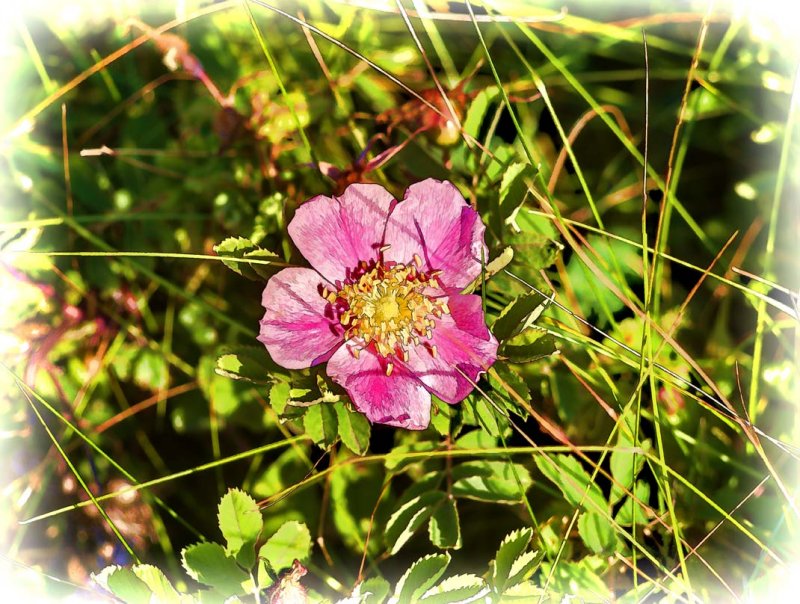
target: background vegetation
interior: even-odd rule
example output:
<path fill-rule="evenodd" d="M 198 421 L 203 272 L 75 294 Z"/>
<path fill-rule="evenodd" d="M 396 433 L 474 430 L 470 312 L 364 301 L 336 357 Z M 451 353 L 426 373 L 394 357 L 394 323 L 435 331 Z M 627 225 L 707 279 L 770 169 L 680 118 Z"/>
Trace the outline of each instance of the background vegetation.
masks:
<path fill-rule="evenodd" d="M 312 597 L 343 598 L 365 577 L 376 595 L 390 588 L 399 600 L 454 601 L 477 595 L 523 602 L 574 595 L 586 601 L 735 601 L 780 585 L 798 556 L 797 294 L 798 290 L 797 51 L 776 26 L 739 7 L 653 1 L 645 3 L 478 2 L 278 3 L 275 9 L 253 2 L 66 4 L 18 18 L 6 45 L 2 151 L 0 419 L 2 423 L 4 571 L 23 593 L 75 598 L 104 597 L 89 575 L 111 564 L 154 563 L 183 591 L 211 585 L 206 600 L 240 592 L 252 567 L 251 592 L 274 581 L 253 554 L 255 545 L 283 580 L 270 593 L 304 584 Z M 296 207 L 311 195 L 339 193 L 349 182 L 379 182 L 399 197 L 410 183 L 429 177 L 451 180 L 484 216 L 490 250 L 485 283 L 477 284 L 503 356 L 473 395 L 455 408 L 437 402 L 431 428 L 419 434 L 366 423 L 320 370 L 282 371 L 256 341 L 264 281 L 282 265 L 301 262 L 284 229 Z M 252 510 L 258 500 L 264 519 L 236 537 L 226 523 Z M 291 573 L 295 552 L 309 573 Z M 434 554 L 399 583 L 413 561 Z M 203 574 L 210 559 L 222 578 Z"/>

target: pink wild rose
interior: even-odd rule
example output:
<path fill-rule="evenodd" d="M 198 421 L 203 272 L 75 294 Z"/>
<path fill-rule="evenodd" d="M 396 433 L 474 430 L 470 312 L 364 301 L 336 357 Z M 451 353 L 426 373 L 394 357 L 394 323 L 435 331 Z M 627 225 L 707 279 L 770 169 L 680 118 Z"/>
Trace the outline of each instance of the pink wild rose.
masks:
<path fill-rule="evenodd" d="M 294 243 L 313 268 L 285 268 L 269 280 L 261 299 L 265 310 L 258 337 L 276 363 L 294 370 L 327 362 L 327 374 L 346 390 L 354 405 L 371 421 L 411 429 L 425 429 L 430 422 L 431 392 L 451 405 L 460 402 L 473 390 L 473 382 L 495 362 L 498 342 L 485 325 L 480 296 L 459 293 L 481 273 L 481 258 L 487 256 L 483 223 L 452 183 L 428 179 L 408 187 L 403 202 L 397 202 L 383 187 L 373 184 L 352 184 L 338 197 L 316 196 L 299 207 L 287 229 Z"/>

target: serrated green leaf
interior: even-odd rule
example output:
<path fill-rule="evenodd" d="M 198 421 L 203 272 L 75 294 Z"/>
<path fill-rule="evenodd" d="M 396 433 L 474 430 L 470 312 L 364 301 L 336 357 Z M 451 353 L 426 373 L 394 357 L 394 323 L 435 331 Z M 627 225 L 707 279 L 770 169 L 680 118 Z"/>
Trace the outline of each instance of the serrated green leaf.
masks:
<path fill-rule="evenodd" d="M 509 576 L 505 584 L 506 591 L 511 587 L 527 579 L 530 574 L 536 569 L 543 559 L 545 551 L 526 551 L 515 559 L 510 571 Z"/>
<path fill-rule="evenodd" d="M 290 399 L 291 384 L 279 381 L 272 385 L 269 394 L 269 402 L 273 409 L 279 416 L 283 414 Z"/>
<path fill-rule="evenodd" d="M 253 498 L 238 489 L 231 489 L 223 497 L 219 505 L 218 512 L 219 527 L 227 543 L 226 551 L 228 555 L 233 556 L 240 565 L 245 568 L 252 568 L 255 562 L 255 544 L 261 532 L 263 525 L 263 519 L 257 504 Z"/>
<path fill-rule="evenodd" d="M 429 604 L 453 604 L 467 602 L 479 598 L 481 592 L 488 592 L 488 588 L 483 579 L 475 575 L 469 574 L 462 574 L 447 578 L 439 584 L 425 592 L 420 600 L 420 603 Z"/>
<path fill-rule="evenodd" d="M 337 415 L 333 408 L 333 405 L 325 403 L 318 403 L 308 407 L 303 417 L 303 423 L 305 431 L 314 441 L 318 445 L 322 447 L 326 447 L 333 443 L 337 435 L 337 428 L 338 426 Z"/>
<path fill-rule="evenodd" d="M 245 593 L 242 583 L 248 580 L 249 575 L 238 566 L 234 558 L 226 554 L 225 549 L 218 543 L 204 542 L 191 545 L 183 549 L 181 556 L 183 567 L 192 578 L 201 583 L 214 588 L 222 595 L 226 597 Z"/>
<path fill-rule="evenodd" d="M 500 461 L 485 461 L 480 460 L 462 463 L 455 467 L 452 474 L 453 480 L 452 492 L 454 496 L 500 503 L 516 503 L 522 500 L 524 492 L 529 488 L 532 482 L 528 471 L 523 465 Z"/>
<path fill-rule="evenodd" d="M 391 587 L 388 581 L 380 577 L 373 577 L 359 584 L 353 592 L 351 598 L 359 598 L 359 604 L 382 604 L 390 593 Z M 350 599 L 346 600 L 350 603 Z"/>
<path fill-rule="evenodd" d="M 305 524 L 295 521 L 287 521 L 262 546 L 259 551 L 259 556 L 265 558 L 276 573 L 291 567 L 295 559 L 302 561 L 307 560 L 311 554 L 312 540 L 309 530 Z"/>
<path fill-rule="evenodd" d="M 444 500 L 446 494 L 439 491 L 434 491 L 421 494 L 402 505 L 392 514 L 387 523 L 384 535 L 385 541 L 391 555 L 395 555 L 414 534 L 432 515 L 437 505 Z"/>
<path fill-rule="evenodd" d="M 181 597 L 161 570 L 151 565 L 141 564 L 136 565 L 132 568 L 133 572 L 141 581 L 145 583 L 152 593 L 151 599 L 154 599 L 156 602 L 168 604 L 175 603 L 180 603 Z"/>
<path fill-rule="evenodd" d="M 508 338 L 501 347 L 499 354 L 507 358 L 512 362 L 517 363 L 526 363 L 545 358 L 555 353 L 557 350 L 554 336 L 541 329 L 534 327 L 528 327 L 521 332 Z"/>
<path fill-rule="evenodd" d="M 271 360 L 263 347 L 249 346 L 238 346 L 234 348 L 228 348 L 217 358 L 215 370 L 217 374 L 234 379 L 247 381 L 258 384 L 267 384 L 273 381 L 268 378 L 274 373 L 286 375 L 286 370 L 280 367 Z"/>
<path fill-rule="evenodd" d="M 600 554 L 613 552 L 617 543 L 615 532 L 609 520 L 597 513 L 593 512 L 583 512 L 578 519 L 578 527 L 580 536 L 586 545 L 596 554 Z"/>
<path fill-rule="evenodd" d="M 349 410 L 344 403 L 336 403 L 334 407 L 338 423 L 338 433 L 344 445 L 356 454 L 363 455 L 368 451 L 371 430 L 369 422 L 363 414 Z"/>
<path fill-rule="evenodd" d="M 590 476 L 576 458 L 566 455 L 553 455 L 548 457 L 537 456 L 535 460 L 538 468 L 545 476 L 559 488 L 570 505 L 575 506 L 581 505 L 584 509 L 598 513 L 608 507 L 601 491 L 597 484 L 593 483 Z"/>
<path fill-rule="evenodd" d="M 527 581 L 508 588 L 499 598 L 498 604 L 526 604 L 530 602 L 539 601 L 552 604 L 563 601 L 559 594 L 551 589 L 545 590 L 531 581 Z"/>
<path fill-rule="evenodd" d="M 636 483 L 636 488 L 632 492 L 638 500 L 643 503 L 636 503 L 632 497 L 628 496 L 623 502 L 615 518 L 618 523 L 623 526 L 630 526 L 634 524 L 634 519 L 637 524 L 646 524 L 649 520 L 646 510 L 642 505 L 648 503 L 650 496 L 650 484 L 639 479 Z"/>
<path fill-rule="evenodd" d="M 454 499 L 445 499 L 435 510 L 430 520 L 429 527 L 429 536 L 432 543 L 437 547 L 441 549 L 459 549 L 461 546 L 461 536 L 458 510 Z"/>
<path fill-rule="evenodd" d="M 95 579 L 116 596 L 124 602 L 128 604 L 149 604 L 152 594 L 151 590 L 146 583 L 139 578 L 133 571 L 127 568 L 118 567 L 104 576 L 100 575 Z"/>
<path fill-rule="evenodd" d="M 213 247 L 214 253 L 223 258 L 222 262 L 233 271 L 251 280 L 263 281 L 282 268 L 282 262 L 275 264 L 280 259 L 276 254 L 258 247 L 249 239 L 242 237 L 229 237 Z"/>
<path fill-rule="evenodd" d="M 495 593 L 502 593 L 505 588 L 513 566 L 515 561 L 524 553 L 528 546 L 532 537 L 533 532 L 531 528 L 523 528 L 512 532 L 505 537 L 498 548 L 492 567 L 491 581 L 491 585 Z"/>
<path fill-rule="evenodd" d="M 491 328 L 493 334 L 502 342 L 524 327 L 529 318 L 535 319 L 544 309 L 548 299 L 537 291 L 532 290 L 518 296 L 506 306 L 494 322 Z"/>
<path fill-rule="evenodd" d="M 446 553 L 426 556 L 416 561 L 401 578 L 397 584 L 391 601 L 404 604 L 417 601 L 427 590 L 435 584 L 445 571 L 450 562 L 450 556 Z"/>

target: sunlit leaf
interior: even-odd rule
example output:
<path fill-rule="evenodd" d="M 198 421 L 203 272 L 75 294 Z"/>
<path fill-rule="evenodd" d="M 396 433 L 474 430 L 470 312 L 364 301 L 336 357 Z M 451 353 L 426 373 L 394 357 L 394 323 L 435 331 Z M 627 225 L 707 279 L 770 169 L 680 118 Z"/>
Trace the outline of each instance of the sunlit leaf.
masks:
<path fill-rule="evenodd" d="M 429 536 L 432 543 L 437 547 L 441 549 L 459 549 L 461 546 L 461 536 L 459 516 L 455 499 L 445 499 L 435 510 L 430 519 L 429 526 Z"/>
<path fill-rule="evenodd" d="M 350 411 L 343 403 L 337 403 L 333 406 L 335 411 L 338 422 L 338 433 L 342 440 L 345 446 L 355 453 L 362 455 L 366 453 L 369 446 L 370 435 L 371 431 L 369 422 L 363 414 L 354 411 Z"/>
<path fill-rule="evenodd" d="M 446 498 L 446 494 L 439 491 L 432 491 L 415 497 L 401 506 L 392 514 L 387 523 L 384 537 L 389 550 L 392 555 L 398 552 L 432 515 L 437 508 Z"/>
<path fill-rule="evenodd" d="M 302 561 L 307 560 L 311 553 L 312 541 L 309 530 L 305 524 L 295 521 L 290 521 L 283 524 L 261 547 L 259 551 L 259 556 L 267 559 L 272 569 L 277 572 L 292 566 L 294 560 Z"/>
<path fill-rule="evenodd" d="M 192 545 L 183 549 L 181 556 L 183 566 L 191 577 L 199 582 L 214 588 L 225 597 L 244 593 L 242 585 L 250 576 L 239 566 L 234 558 L 227 555 L 224 548 L 216 543 L 204 542 Z"/>
<path fill-rule="evenodd" d="M 390 601 L 397 604 L 416 601 L 442 576 L 450 562 L 450 556 L 445 553 L 431 555 L 421 558 L 410 567 L 397 583 L 393 596 Z"/>
<path fill-rule="evenodd" d="M 481 461 L 464 462 L 453 469 L 453 480 L 452 493 L 458 497 L 503 503 L 515 503 L 521 501 L 525 493 L 532 482 L 528 471 L 524 466 L 501 461 Z"/>
<path fill-rule="evenodd" d="M 234 557 L 239 564 L 245 568 L 251 568 L 255 561 L 255 544 L 261 532 L 263 525 L 262 515 L 254 499 L 245 493 L 237 489 L 231 489 L 223 497 L 219 505 L 218 514 L 219 527 L 227 543 L 226 553 Z"/>
<path fill-rule="evenodd" d="M 502 593 L 506 588 L 511 572 L 516 560 L 520 558 L 526 550 L 532 537 L 532 529 L 528 528 L 523 528 L 506 535 L 497 551 L 492 568 L 491 579 L 491 584 L 495 593 Z"/>

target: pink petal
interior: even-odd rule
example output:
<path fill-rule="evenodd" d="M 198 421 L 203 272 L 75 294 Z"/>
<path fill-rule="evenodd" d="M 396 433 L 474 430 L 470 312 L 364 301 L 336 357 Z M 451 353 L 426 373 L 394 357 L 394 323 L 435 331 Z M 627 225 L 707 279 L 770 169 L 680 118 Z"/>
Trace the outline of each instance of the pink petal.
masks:
<path fill-rule="evenodd" d="M 288 231 L 294 243 L 313 268 L 333 283 L 337 280 L 344 280 L 349 269 L 355 268 L 361 260 L 369 261 L 377 258 L 379 248 L 382 244 L 386 221 L 392 205 L 396 203 L 392 195 L 381 186 L 373 184 L 351 184 L 340 197 L 317 196 L 302 204 L 297 210 L 288 227 Z"/>
<path fill-rule="evenodd" d="M 464 399 L 473 389 L 472 383 L 477 381 L 479 375 L 490 367 L 496 359 L 498 343 L 485 324 L 479 296 L 455 294 L 448 299 L 450 313 L 438 319 L 428 344 L 436 346 L 436 357 L 424 343 L 409 350 L 408 369 L 416 375 L 430 391 L 446 402 L 456 403 Z"/>
<path fill-rule="evenodd" d="M 425 429 L 429 425 L 431 400 L 429 392 L 425 388 L 415 377 L 402 367 L 396 364 L 390 376 L 386 376 L 386 361 L 368 350 L 362 350 L 356 360 L 346 343 L 334 353 L 327 365 L 327 373 L 336 382 L 344 387 L 354 404 L 371 422 L 386 424 L 408 429 L 416 430 Z"/>
<path fill-rule="evenodd" d="M 457 189 L 451 182 L 428 179 L 410 186 L 406 192 L 405 199 L 396 206 L 387 223 L 384 241 L 391 246 L 384 254 L 384 259 L 409 264 L 416 253 L 422 259 L 425 270 L 443 270 L 439 280 L 447 287 L 463 288 L 481 273 L 481 256 L 488 258 L 487 248 L 484 243 L 484 226 L 477 212 L 469 206 Z"/>
<path fill-rule="evenodd" d="M 290 369 L 306 368 L 324 362 L 343 341 L 343 328 L 330 312 L 329 303 L 320 295 L 319 286 L 327 283 L 316 271 L 305 268 L 285 268 L 268 281 L 262 296 L 262 303 L 266 311 L 260 323 L 260 334 L 257 339 L 264 343 L 270 355 L 277 364 Z"/>

